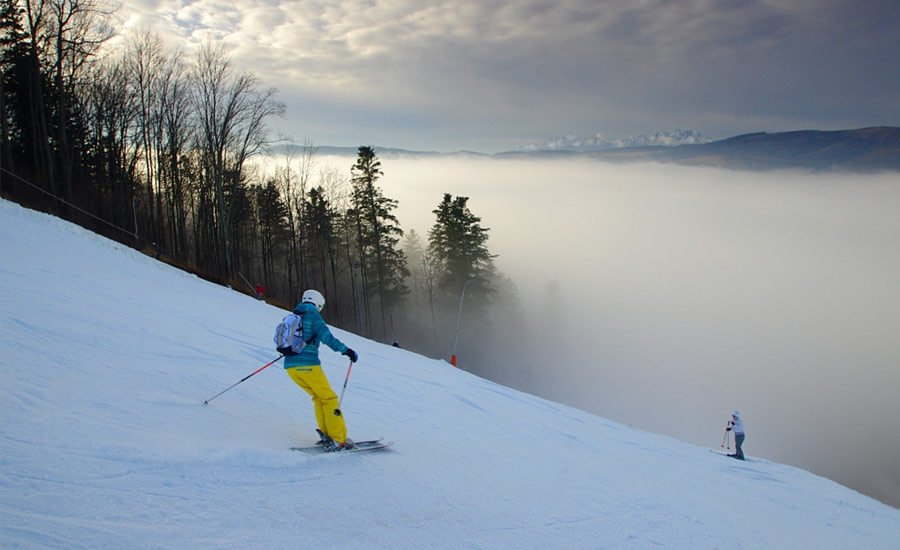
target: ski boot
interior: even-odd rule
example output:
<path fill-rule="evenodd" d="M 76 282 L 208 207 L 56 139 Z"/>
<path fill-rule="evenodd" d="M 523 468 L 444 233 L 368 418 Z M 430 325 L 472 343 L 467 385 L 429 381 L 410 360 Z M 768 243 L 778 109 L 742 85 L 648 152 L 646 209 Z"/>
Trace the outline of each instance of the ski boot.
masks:
<path fill-rule="evenodd" d="M 318 429 L 316 431 L 321 439 L 315 444 L 323 446 L 323 447 L 326 452 L 337 450 L 337 444 L 327 435 L 323 432 Z"/>

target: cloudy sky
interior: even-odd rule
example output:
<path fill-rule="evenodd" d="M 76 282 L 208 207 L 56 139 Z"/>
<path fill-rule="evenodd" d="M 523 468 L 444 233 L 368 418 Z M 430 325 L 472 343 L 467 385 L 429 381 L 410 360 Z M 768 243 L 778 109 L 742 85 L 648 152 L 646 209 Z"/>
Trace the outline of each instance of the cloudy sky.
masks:
<path fill-rule="evenodd" d="M 622 137 L 678 128 L 693 129 L 715 139 L 747 132 L 851 128 L 878 125 L 900 125 L 900 10 L 896 0 L 351 0 L 123 0 L 118 16 L 123 30 L 148 29 L 188 50 L 209 37 L 224 41 L 238 66 L 255 73 L 265 86 L 275 86 L 288 114 L 276 124 L 279 132 L 320 145 L 372 145 L 444 151 L 467 149 L 494 153 L 564 134 Z"/>

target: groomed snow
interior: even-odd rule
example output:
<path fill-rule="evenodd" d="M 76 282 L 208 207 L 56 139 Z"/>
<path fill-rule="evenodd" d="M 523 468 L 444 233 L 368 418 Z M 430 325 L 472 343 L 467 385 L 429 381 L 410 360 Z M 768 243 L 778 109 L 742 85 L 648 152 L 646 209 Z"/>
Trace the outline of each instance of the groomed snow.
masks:
<path fill-rule="evenodd" d="M 333 333 L 361 354 L 347 387 L 343 406 L 352 438 L 387 437 L 395 446 L 384 452 L 315 456 L 289 451 L 287 447 L 314 443 L 314 422 L 309 400 L 277 363 L 204 406 L 202 402 L 274 358 L 270 333 L 284 311 L 182 272 L 63 221 L 0 200 L 0 362 L 0 548 L 584 548 L 899 548 L 900 511 L 807 471 L 755 458 L 745 464 L 667 437 L 638 431 L 572 408 L 503 387 L 437 361 L 335 329 Z M 321 358 L 334 387 L 339 391 L 348 365 L 346 358 L 325 349 Z"/>

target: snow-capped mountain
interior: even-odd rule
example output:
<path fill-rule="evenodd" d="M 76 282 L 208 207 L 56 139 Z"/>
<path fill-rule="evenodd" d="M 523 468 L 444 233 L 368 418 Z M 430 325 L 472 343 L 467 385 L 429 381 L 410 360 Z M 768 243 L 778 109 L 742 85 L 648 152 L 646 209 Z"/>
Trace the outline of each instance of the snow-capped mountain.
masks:
<path fill-rule="evenodd" d="M 608 138 L 599 133 L 592 136 L 583 137 L 570 134 L 563 136 L 551 138 L 540 144 L 532 144 L 521 147 L 520 151 L 526 152 L 549 151 L 567 151 L 582 152 L 634 147 L 663 146 L 669 147 L 690 144 L 699 144 L 708 143 L 712 141 L 694 130 L 677 129 L 671 132 L 665 131 L 655 133 L 651 135 L 642 135 L 623 138 Z"/>

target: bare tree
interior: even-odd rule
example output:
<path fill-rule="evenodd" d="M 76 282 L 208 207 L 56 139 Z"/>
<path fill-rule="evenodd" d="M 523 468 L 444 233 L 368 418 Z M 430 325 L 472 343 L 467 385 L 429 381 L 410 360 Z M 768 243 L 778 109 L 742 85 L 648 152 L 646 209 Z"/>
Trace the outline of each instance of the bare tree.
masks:
<path fill-rule="evenodd" d="M 136 180 L 137 149 L 133 145 L 132 131 L 137 114 L 136 102 L 127 72 L 121 59 L 109 58 L 91 69 L 90 83 L 81 95 L 86 115 L 86 142 L 85 161 L 96 196 L 93 202 L 96 214 L 120 227 L 135 227 L 134 211 L 132 207 Z"/>
<path fill-rule="evenodd" d="M 431 252 L 425 245 L 419 233 L 415 230 L 411 230 L 404 236 L 402 248 L 407 258 L 411 293 L 414 299 L 412 303 L 408 305 L 415 319 L 419 320 L 422 309 L 427 310 L 430 321 L 433 345 L 437 340 L 437 329 L 435 303 L 436 295 L 436 282 L 438 278 L 438 263 Z"/>
<path fill-rule="evenodd" d="M 217 238 L 219 275 L 232 276 L 235 272 L 232 244 L 233 229 L 238 220 L 234 219 L 233 199 L 240 196 L 243 166 L 248 157 L 259 152 L 266 142 L 265 120 L 271 116 L 284 114 L 284 105 L 274 99 L 275 89 L 259 90 L 255 75 L 235 72 L 223 47 L 207 43 L 199 51 L 193 77 L 196 85 L 194 102 L 199 122 L 199 144 L 204 184 L 212 189 L 215 231 Z"/>
<path fill-rule="evenodd" d="M 176 51 L 166 57 L 157 80 L 157 99 L 158 105 L 156 126 L 158 130 L 156 144 L 158 164 L 157 173 L 166 197 L 169 243 L 169 249 L 178 256 L 184 255 L 187 247 L 187 222 L 188 178 L 183 167 L 187 158 L 187 147 L 192 138 L 194 130 L 192 126 L 193 115 L 190 99 L 190 84 L 185 74 L 180 51 Z"/>
<path fill-rule="evenodd" d="M 346 218 L 342 213 L 348 210 L 350 203 L 350 192 L 348 180 L 341 170 L 333 166 L 326 166 L 319 169 L 318 187 L 321 191 L 325 201 L 330 205 L 334 212 L 331 238 L 327 240 L 327 256 L 328 260 L 332 294 L 329 302 L 334 304 L 334 311 L 340 312 L 340 319 L 344 319 L 352 313 L 351 307 L 355 300 L 345 298 L 344 292 L 352 292 L 352 261 L 345 264 L 339 261 L 341 256 L 341 252 L 345 247 L 349 254 L 354 248 L 349 239 L 349 232 L 343 229 L 347 227 Z"/>
<path fill-rule="evenodd" d="M 146 31 L 130 37 L 127 58 L 128 74 L 136 93 L 138 104 L 137 130 L 142 157 L 146 192 L 144 204 L 147 210 L 147 218 L 150 225 L 147 237 L 156 243 L 161 237 L 162 216 L 156 171 L 159 150 L 154 146 L 161 129 L 158 126 L 159 97 L 156 96 L 158 79 L 162 76 L 165 59 L 161 38 Z"/>
<path fill-rule="evenodd" d="M 54 167 L 54 157 L 51 144 L 48 104 L 49 87 L 46 82 L 44 66 L 48 64 L 47 42 L 50 35 L 48 28 L 49 11 L 46 0 L 24 0 L 25 4 L 25 34 L 27 38 L 28 61 L 27 66 L 28 72 L 25 98 L 29 100 L 31 126 L 30 133 L 34 141 L 32 149 L 34 157 L 32 161 L 35 168 L 43 172 L 39 175 L 48 191 L 55 194 L 57 185 Z"/>
<path fill-rule="evenodd" d="M 277 167 L 275 171 L 279 189 L 287 208 L 287 219 L 290 235 L 290 239 L 286 261 L 288 284 L 288 292 L 290 296 L 295 296 L 298 291 L 298 285 L 306 284 L 307 277 L 304 271 L 304 261 L 302 254 L 305 237 L 302 224 L 304 215 L 303 208 L 309 187 L 312 170 L 314 166 L 317 149 L 310 141 L 306 140 L 299 149 L 293 144 L 288 145 L 283 166 Z"/>
<path fill-rule="evenodd" d="M 110 6 L 99 0 L 48 0 L 50 16 L 46 30 L 48 34 L 47 40 L 52 46 L 50 57 L 50 70 L 55 94 L 57 147 L 60 169 L 58 175 L 61 181 L 63 194 L 67 199 L 72 197 L 75 145 L 70 134 L 71 101 L 77 96 L 76 88 L 86 64 L 104 42 L 112 36 L 112 29 L 107 20 L 113 11 Z"/>

